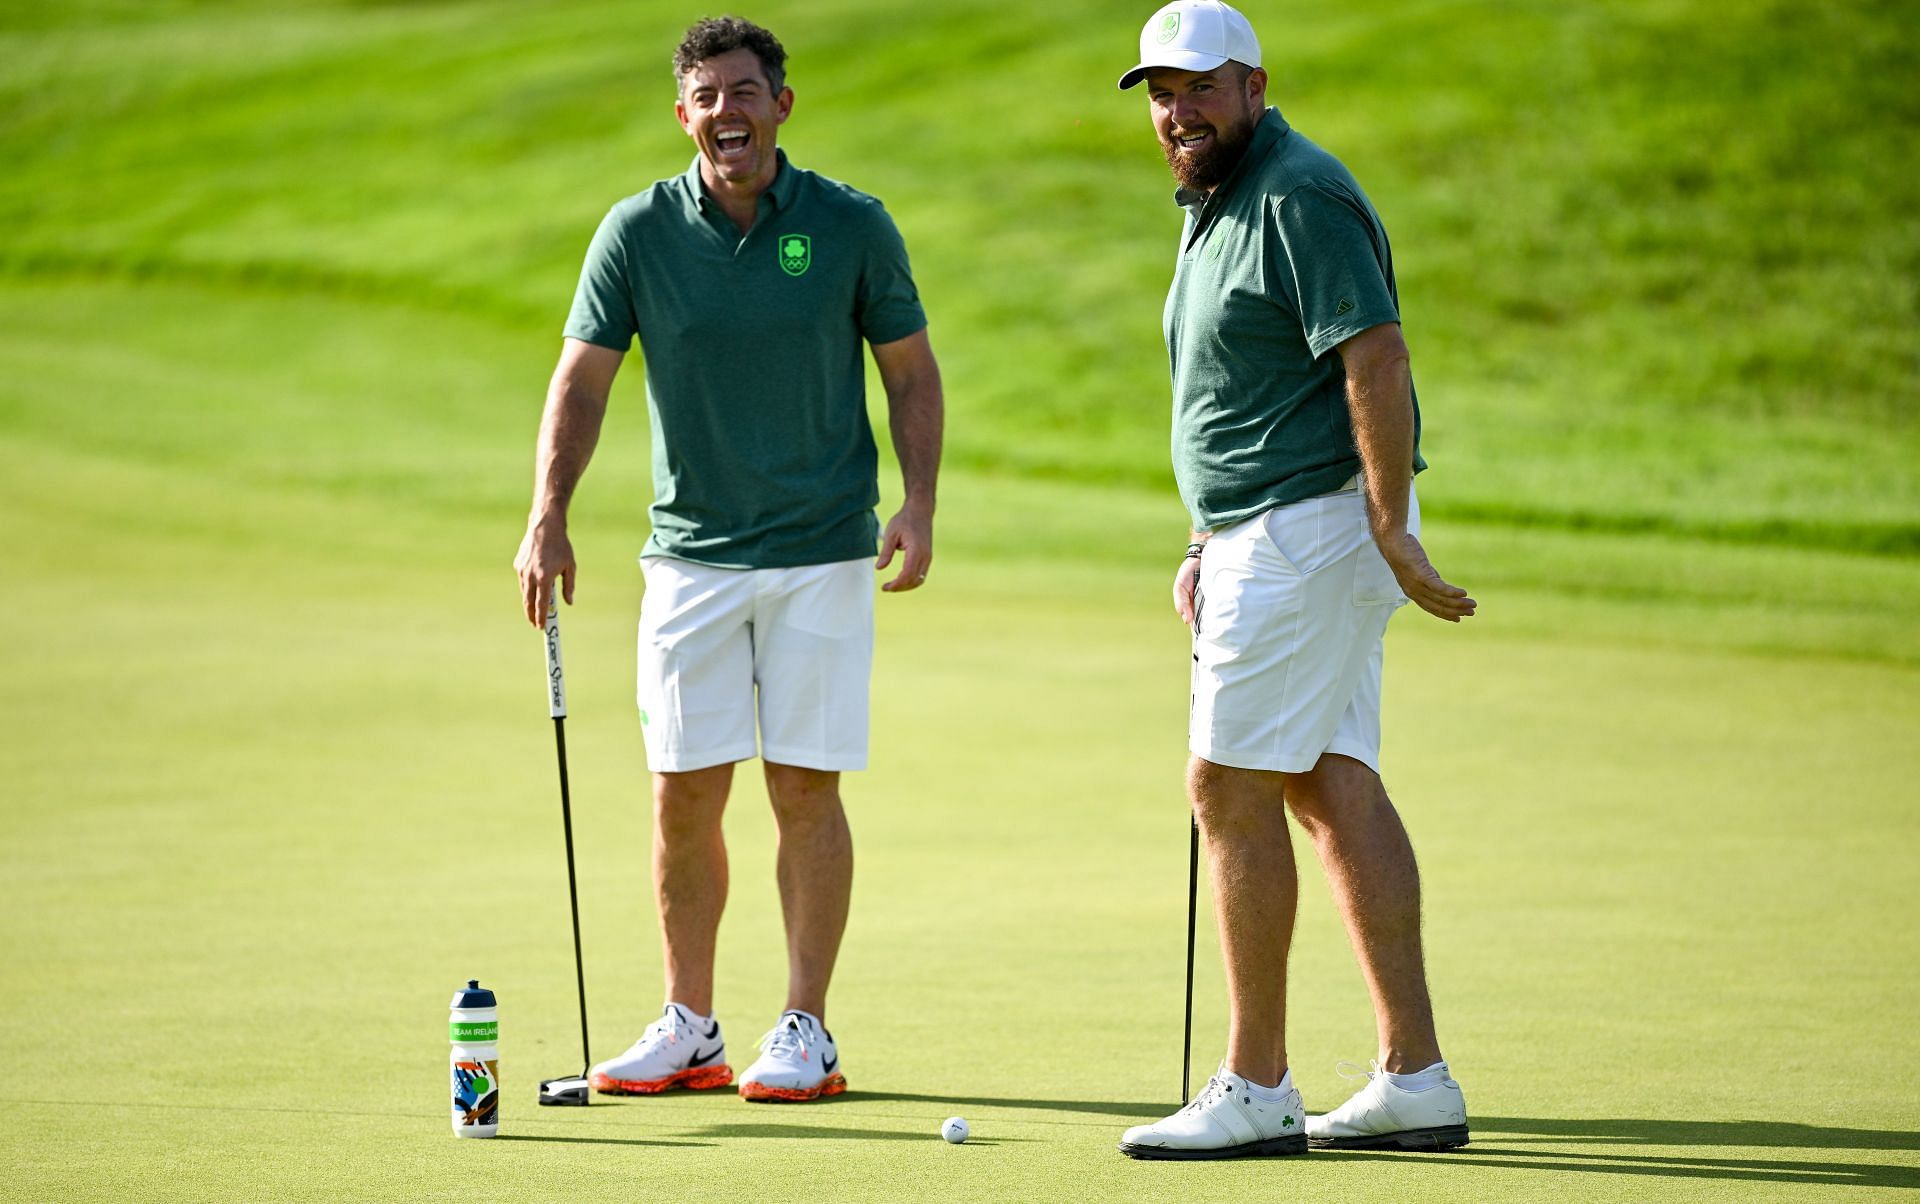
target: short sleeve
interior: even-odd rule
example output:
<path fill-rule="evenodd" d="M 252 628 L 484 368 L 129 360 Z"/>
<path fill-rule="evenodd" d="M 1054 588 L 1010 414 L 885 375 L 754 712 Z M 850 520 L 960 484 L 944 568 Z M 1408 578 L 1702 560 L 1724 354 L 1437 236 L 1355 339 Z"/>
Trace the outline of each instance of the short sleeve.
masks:
<path fill-rule="evenodd" d="M 1332 189 L 1306 184 L 1292 190 L 1274 204 L 1275 225 L 1282 254 L 1274 258 L 1275 283 L 1288 294 L 1298 313 L 1313 356 L 1322 356 L 1342 342 L 1370 328 L 1400 320 L 1389 277 L 1391 259 L 1385 234 L 1363 201 Z"/>
<path fill-rule="evenodd" d="M 589 247 L 564 332 L 565 336 L 624 352 L 630 348 L 637 326 L 621 209 L 617 207 L 603 219 Z"/>
<path fill-rule="evenodd" d="M 890 215 L 876 203 L 867 236 L 857 299 L 857 321 L 862 337 L 872 344 L 886 344 L 905 338 L 928 326 L 910 270 L 905 244 Z"/>

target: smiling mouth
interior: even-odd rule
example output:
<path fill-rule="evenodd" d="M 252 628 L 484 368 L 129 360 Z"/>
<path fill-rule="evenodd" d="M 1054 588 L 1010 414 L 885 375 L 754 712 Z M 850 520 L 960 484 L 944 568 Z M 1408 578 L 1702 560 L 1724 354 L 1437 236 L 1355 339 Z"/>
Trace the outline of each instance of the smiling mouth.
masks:
<path fill-rule="evenodd" d="M 1189 151 L 1196 150 L 1211 137 L 1211 130 L 1206 132 L 1175 135 L 1173 139 L 1175 144 L 1184 150 Z"/>
<path fill-rule="evenodd" d="M 751 139 L 750 132 L 746 130 L 726 130 L 716 135 L 715 145 L 718 156 L 725 159 L 733 159 L 741 157 L 748 149 Z"/>

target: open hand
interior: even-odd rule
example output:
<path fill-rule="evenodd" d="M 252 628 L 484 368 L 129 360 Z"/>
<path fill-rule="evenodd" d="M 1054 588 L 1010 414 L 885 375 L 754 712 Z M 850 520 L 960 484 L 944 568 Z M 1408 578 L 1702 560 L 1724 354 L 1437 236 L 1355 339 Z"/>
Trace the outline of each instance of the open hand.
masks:
<path fill-rule="evenodd" d="M 1457 622 L 1476 613 L 1477 604 L 1464 590 L 1445 581 L 1434 568 L 1417 537 L 1406 531 L 1378 542 L 1380 549 L 1392 570 L 1401 589 L 1411 601 L 1430 614 L 1450 622 Z"/>

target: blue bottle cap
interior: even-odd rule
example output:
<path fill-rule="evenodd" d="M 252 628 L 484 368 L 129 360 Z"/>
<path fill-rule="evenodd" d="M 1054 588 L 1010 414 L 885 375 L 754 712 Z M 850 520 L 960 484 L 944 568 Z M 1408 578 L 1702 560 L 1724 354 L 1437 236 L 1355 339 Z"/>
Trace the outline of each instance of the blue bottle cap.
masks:
<path fill-rule="evenodd" d="M 455 1009 L 470 1008 L 493 1008 L 497 1006 L 495 994 L 490 990 L 480 987 L 478 980 L 469 980 L 467 986 L 457 991 L 453 997 L 450 1007 Z"/>

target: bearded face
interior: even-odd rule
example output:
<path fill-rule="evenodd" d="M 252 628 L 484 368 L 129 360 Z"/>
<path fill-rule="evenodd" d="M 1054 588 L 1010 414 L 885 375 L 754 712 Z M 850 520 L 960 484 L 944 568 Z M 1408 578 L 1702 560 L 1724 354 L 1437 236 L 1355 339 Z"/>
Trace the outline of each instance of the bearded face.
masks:
<path fill-rule="evenodd" d="M 1148 74 L 1152 120 L 1172 175 L 1182 188 L 1209 192 L 1229 176 L 1246 152 L 1263 111 L 1265 73 L 1230 62 L 1210 72 L 1188 72 L 1159 67 Z"/>

